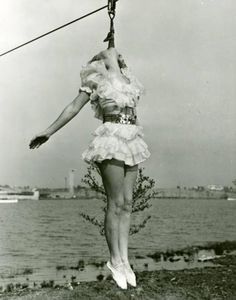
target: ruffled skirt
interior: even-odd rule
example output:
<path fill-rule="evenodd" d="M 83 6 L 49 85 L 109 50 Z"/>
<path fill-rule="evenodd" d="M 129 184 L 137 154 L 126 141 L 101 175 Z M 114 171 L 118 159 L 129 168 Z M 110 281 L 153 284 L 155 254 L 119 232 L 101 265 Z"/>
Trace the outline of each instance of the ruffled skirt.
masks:
<path fill-rule="evenodd" d="M 96 130 L 94 134 L 95 137 L 88 147 L 88 149 L 83 152 L 82 156 L 85 161 L 89 163 L 100 162 L 104 160 L 113 158 L 124 162 L 126 165 L 133 166 L 142 162 L 146 160 L 150 155 L 150 153 L 146 144 L 143 139 L 142 127 L 134 125 L 112 123 L 110 122 L 106 122 L 99 126 Z"/>

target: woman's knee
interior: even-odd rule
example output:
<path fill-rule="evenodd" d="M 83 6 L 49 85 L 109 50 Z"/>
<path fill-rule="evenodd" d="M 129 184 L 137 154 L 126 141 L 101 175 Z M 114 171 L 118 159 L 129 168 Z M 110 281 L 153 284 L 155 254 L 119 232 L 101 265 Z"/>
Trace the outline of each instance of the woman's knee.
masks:
<path fill-rule="evenodd" d="M 112 213 L 116 215 L 120 215 L 123 209 L 124 205 L 124 198 L 123 196 L 119 196 L 119 197 L 112 198 L 110 197 L 108 198 L 108 202 L 107 211 L 110 213 Z"/>
<path fill-rule="evenodd" d="M 124 197 L 124 203 L 122 207 L 122 212 L 125 213 L 126 213 L 130 214 L 132 211 L 132 204 L 133 200 L 132 202 L 132 197 L 126 197 L 128 196 Z"/>

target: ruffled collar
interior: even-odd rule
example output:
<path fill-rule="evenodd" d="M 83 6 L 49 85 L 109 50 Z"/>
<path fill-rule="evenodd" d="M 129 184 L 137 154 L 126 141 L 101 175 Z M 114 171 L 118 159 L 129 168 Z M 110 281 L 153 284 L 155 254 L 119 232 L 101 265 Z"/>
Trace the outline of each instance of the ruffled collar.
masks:
<path fill-rule="evenodd" d="M 128 67 L 119 69 L 121 70 L 121 74 L 120 76 L 115 72 L 108 71 L 105 64 L 103 60 L 98 60 L 96 61 L 90 62 L 83 66 L 81 74 L 82 79 L 86 81 L 88 80 L 91 82 L 95 81 L 94 82 L 99 85 L 104 85 L 106 81 L 112 85 L 113 85 L 112 81 L 117 83 L 114 85 L 114 89 L 119 88 L 120 92 L 124 92 L 132 93 L 139 98 L 140 95 L 144 93 L 144 89 L 142 85 L 138 80 L 132 73 Z M 124 78 L 126 79 L 122 79 L 122 76 L 126 77 Z"/>

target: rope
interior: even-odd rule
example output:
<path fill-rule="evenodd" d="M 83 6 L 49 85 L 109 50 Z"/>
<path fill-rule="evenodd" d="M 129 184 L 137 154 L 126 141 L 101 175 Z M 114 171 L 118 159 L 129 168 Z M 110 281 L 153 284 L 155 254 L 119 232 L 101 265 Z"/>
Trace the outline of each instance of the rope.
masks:
<path fill-rule="evenodd" d="M 5 52 L 0 54 L 0 56 L 3 56 L 20 48 L 37 40 L 54 32 L 72 24 L 76 22 L 81 20 L 81 19 L 85 18 L 102 10 L 108 7 L 108 5 L 106 5 L 89 13 L 71 21 L 65 24 L 47 32 L 35 38 L 17 46 L 17 47 L 11 49 Z M 115 2 L 117 1 L 119 0 L 115 0 Z"/>

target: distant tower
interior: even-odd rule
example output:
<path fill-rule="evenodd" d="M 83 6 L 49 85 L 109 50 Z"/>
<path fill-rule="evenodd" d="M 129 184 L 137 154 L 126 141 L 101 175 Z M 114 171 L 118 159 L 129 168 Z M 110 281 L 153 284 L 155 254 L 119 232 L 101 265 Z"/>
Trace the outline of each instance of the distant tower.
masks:
<path fill-rule="evenodd" d="M 67 190 L 67 177 L 63 178 L 65 179 L 65 190 Z"/>
<path fill-rule="evenodd" d="M 69 192 L 71 196 L 74 196 L 74 177 L 75 169 L 71 169 L 69 173 Z"/>

